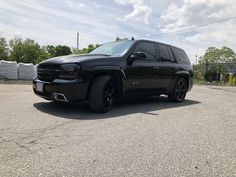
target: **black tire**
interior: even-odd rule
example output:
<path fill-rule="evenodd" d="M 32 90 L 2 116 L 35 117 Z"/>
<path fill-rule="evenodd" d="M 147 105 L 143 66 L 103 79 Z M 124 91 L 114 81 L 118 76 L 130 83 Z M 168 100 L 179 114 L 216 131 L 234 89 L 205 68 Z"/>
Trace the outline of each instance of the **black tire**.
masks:
<path fill-rule="evenodd" d="M 175 102 L 182 102 L 185 98 L 187 91 L 187 83 L 185 79 L 183 78 L 178 78 L 176 82 L 173 90 L 172 93 L 169 94 L 168 97 L 170 101 Z"/>
<path fill-rule="evenodd" d="M 92 111 L 99 113 L 104 113 L 110 111 L 113 105 L 114 85 L 113 87 L 112 78 L 109 76 L 98 76 L 92 83 L 89 95 L 90 100 L 89 101 L 90 107 Z"/>

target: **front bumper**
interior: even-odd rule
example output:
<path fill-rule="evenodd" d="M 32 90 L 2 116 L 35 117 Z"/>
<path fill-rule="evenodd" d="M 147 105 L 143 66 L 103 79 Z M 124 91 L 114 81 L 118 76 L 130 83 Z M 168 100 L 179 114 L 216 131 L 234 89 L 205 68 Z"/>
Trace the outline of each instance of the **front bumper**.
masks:
<path fill-rule="evenodd" d="M 61 101 L 57 99 L 57 98 L 59 94 L 59 97 L 63 95 L 65 97 L 64 101 L 67 102 L 72 102 L 81 100 L 85 100 L 87 95 L 88 86 L 89 85 L 81 80 L 70 80 L 72 81 L 67 80 L 55 79 L 54 81 L 50 82 L 41 81 L 37 77 L 33 79 L 33 90 L 35 94 L 45 99 L 50 100 L 56 100 Z M 42 83 L 42 90 L 40 91 L 39 92 L 36 88 L 36 83 Z"/>

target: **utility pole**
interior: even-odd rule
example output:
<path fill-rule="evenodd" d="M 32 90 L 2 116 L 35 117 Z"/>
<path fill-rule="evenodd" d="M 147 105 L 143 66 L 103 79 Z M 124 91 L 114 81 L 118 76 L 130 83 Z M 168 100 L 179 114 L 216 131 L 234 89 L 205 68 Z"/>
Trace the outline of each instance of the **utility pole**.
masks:
<path fill-rule="evenodd" d="M 77 52 L 79 49 L 79 32 L 77 32 Z"/>
<path fill-rule="evenodd" d="M 198 60 L 198 55 L 195 55 L 195 63 L 197 66 Z"/>

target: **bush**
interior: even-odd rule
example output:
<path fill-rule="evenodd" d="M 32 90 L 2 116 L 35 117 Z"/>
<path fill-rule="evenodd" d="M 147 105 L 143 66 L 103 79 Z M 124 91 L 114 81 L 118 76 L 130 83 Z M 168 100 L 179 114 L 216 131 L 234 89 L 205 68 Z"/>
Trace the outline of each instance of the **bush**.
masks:
<path fill-rule="evenodd" d="M 229 80 L 229 85 L 232 86 L 236 85 L 236 79 L 235 75 L 231 74 L 230 73 Z"/>

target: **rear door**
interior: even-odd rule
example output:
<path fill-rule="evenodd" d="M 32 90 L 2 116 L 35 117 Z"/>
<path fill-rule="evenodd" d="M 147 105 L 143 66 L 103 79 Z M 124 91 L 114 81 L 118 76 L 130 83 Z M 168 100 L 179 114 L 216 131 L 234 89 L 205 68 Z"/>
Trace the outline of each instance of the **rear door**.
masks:
<path fill-rule="evenodd" d="M 156 50 L 159 51 L 159 59 L 160 57 L 159 64 L 159 72 L 158 70 L 159 82 L 160 86 L 162 89 L 163 90 L 167 90 L 169 87 L 171 83 L 174 79 L 175 77 L 175 73 L 177 69 L 178 71 L 177 63 L 175 58 L 171 49 L 168 45 L 157 43 L 156 46 Z"/>

